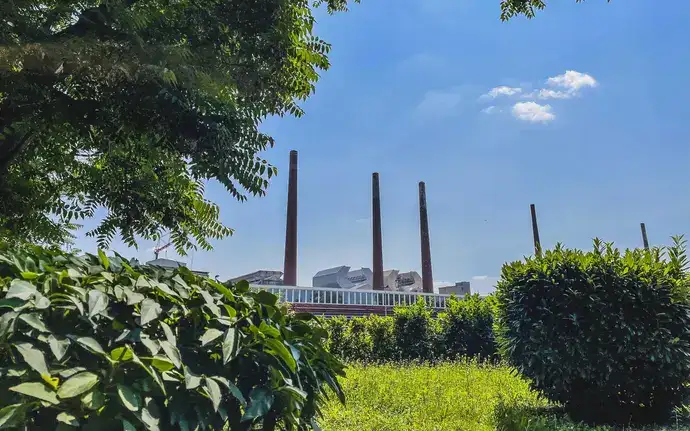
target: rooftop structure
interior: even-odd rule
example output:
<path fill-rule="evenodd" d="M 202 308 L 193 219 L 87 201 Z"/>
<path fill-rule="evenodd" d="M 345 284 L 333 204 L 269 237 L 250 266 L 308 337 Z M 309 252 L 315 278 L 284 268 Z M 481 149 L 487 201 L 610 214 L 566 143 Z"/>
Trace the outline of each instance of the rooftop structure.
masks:
<path fill-rule="evenodd" d="M 237 277 L 229 280 L 230 282 L 234 283 L 245 280 L 251 284 L 264 285 L 283 285 L 283 272 L 279 271 L 267 270 L 259 270 L 254 272 Z"/>
<path fill-rule="evenodd" d="M 440 287 L 438 293 L 441 294 L 454 294 L 461 297 L 466 295 L 471 294 L 471 289 L 469 281 L 460 281 L 462 282 L 457 282 L 452 286 L 446 286 Z"/>
<path fill-rule="evenodd" d="M 350 270 L 350 267 L 345 265 L 323 270 L 316 273 L 313 278 L 312 283 L 312 287 L 349 289 L 368 290 L 376 290 L 373 283 L 374 275 L 370 268 L 363 268 L 355 270 Z M 383 272 L 383 290 L 390 291 L 413 292 L 422 292 L 422 277 L 415 271 L 402 273 L 398 270 L 388 270 Z"/>

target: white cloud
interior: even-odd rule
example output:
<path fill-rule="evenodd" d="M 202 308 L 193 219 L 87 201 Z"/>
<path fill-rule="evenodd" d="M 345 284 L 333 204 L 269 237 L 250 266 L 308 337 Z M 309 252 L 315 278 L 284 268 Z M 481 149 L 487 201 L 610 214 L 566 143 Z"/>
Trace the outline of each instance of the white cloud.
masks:
<path fill-rule="evenodd" d="M 574 93 L 585 87 L 596 87 L 598 84 L 595 78 L 588 74 L 571 70 L 567 70 L 564 74 L 548 78 L 547 83 L 550 86 L 564 88 L 570 92 Z"/>
<path fill-rule="evenodd" d="M 480 275 L 478 276 L 474 276 L 473 275 L 472 280 L 478 281 L 476 280 L 485 280 L 489 277 L 486 275 Z"/>
<path fill-rule="evenodd" d="M 556 118 L 550 105 L 543 105 L 533 102 L 517 102 L 512 109 L 512 113 L 514 117 L 520 120 L 532 122 L 541 122 L 543 123 L 551 121 Z"/>
<path fill-rule="evenodd" d="M 490 106 L 481 110 L 482 113 L 488 114 L 492 114 L 500 112 L 503 112 L 495 106 L 491 105 L 493 106 Z"/>
<path fill-rule="evenodd" d="M 563 91 L 548 89 L 540 89 L 536 96 L 540 99 L 569 99 L 576 95 L 573 91 Z"/>
<path fill-rule="evenodd" d="M 487 98 L 494 99 L 501 96 L 513 96 L 521 93 L 523 88 L 503 86 L 499 86 L 491 89 L 489 92 L 482 96 L 482 98 Z"/>
<path fill-rule="evenodd" d="M 462 96 L 457 88 L 446 91 L 439 91 L 435 90 L 429 91 L 424 95 L 424 97 L 417 107 L 417 111 L 427 114 L 448 114 L 456 108 L 457 108 L 462 100 Z"/>

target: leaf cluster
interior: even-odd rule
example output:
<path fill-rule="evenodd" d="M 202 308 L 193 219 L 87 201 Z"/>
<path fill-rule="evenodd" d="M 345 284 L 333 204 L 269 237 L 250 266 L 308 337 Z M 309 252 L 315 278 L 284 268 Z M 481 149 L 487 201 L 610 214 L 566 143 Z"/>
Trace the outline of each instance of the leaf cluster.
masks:
<path fill-rule="evenodd" d="M 497 349 L 493 329 L 494 297 L 482 298 L 478 295 L 469 295 L 462 298 L 450 296 L 447 310 L 435 315 L 423 300 L 411 305 L 396 307 L 393 316 L 385 316 L 372 315 L 348 319 L 342 316 L 332 317 L 325 320 L 325 326 L 329 333 L 328 350 L 347 361 L 370 363 L 407 362 L 435 362 L 447 360 L 457 360 L 466 357 L 487 360 L 497 359 Z"/>
<path fill-rule="evenodd" d="M 626 423 L 663 420 L 688 394 L 687 377 L 690 370 L 690 308 L 688 304 L 688 265 L 684 239 L 676 237 L 671 247 L 618 251 L 612 244 L 594 240 L 594 250 L 587 252 L 567 249 L 560 245 L 542 255 L 504 265 L 497 292 L 498 308 L 497 328 L 502 353 L 519 372 L 531 379 L 533 387 L 555 402 L 562 403 L 573 417 L 588 421 Z"/>
<path fill-rule="evenodd" d="M 227 236 L 232 232 L 219 221 L 218 207 L 204 198 L 203 184 L 211 180 L 219 182 L 233 198 L 243 201 L 250 195 L 264 195 L 276 168 L 258 154 L 274 144 L 273 138 L 259 131 L 259 125 L 267 116 L 303 115 L 298 104 L 313 94 L 319 71 L 328 69 L 330 45 L 315 35 L 313 10 L 322 4 L 331 12 L 347 9 L 345 0 L 277 0 L 244 2 L 217 0 L 15 0 L 0 2 L 0 237 L 54 243 L 64 242 L 78 221 L 95 216 L 98 209 L 105 210 L 103 221 L 90 232 L 104 249 L 117 233 L 132 246 L 138 237 L 157 239 L 163 230 L 169 230 L 178 253 L 198 247 L 210 249 L 209 240 Z"/>
<path fill-rule="evenodd" d="M 108 257 L 104 254 L 78 256 L 38 247 L 19 247 L 0 244 L 0 428 L 47 429 L 61 428 L 147 430 L 175 429 L 188 430 L 312 429 L 328 387 L 342 399 L 343 395 L 336 377 L 344 375 L 342 364 L 323 348 L 327 333 L 311 315 L 289 313 L 271 293 L 250 291 L 246 282 L 229 287 L 181 268 L 173 272 L 158 268 L 134 266 L 120 256 Z"/>

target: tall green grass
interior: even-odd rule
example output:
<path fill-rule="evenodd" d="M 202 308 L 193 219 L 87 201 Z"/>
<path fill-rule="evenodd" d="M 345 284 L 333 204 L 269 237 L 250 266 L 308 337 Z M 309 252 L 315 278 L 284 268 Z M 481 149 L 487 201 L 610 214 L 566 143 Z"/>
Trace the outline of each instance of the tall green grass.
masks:
<path fill-rule="evenodd" d="M 347 377 L 342 382 L 346 398 L 346 406 L 342 406 L 335 397 L 323 407 L 324 418 L 319 422 L 323 431 L 487 431 L 491 430 L 512 431 L 608 431 L 612 429 L 607 427 L 591 427 L 571 422 L 558 410 L 529 389 L 527 381 L 511 372 L 510 368 L 504 366 L 482 365 L 471 361 L 436 365 L 391 365 L 369 366 L 354 365 L 347 369 Z M 667 427 L 649 427 L 644 430 L 690 430 L 687 426 L 675 422 Z"/>

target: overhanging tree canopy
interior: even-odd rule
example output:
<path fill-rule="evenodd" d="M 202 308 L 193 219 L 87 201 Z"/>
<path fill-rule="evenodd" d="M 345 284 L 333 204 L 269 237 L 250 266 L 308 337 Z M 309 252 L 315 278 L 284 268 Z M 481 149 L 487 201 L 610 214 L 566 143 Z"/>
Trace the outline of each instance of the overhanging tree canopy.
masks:
<path fill-rule="evenodd" d="M 227 236 L 232 231 L 218 221 L 218 206 L 204 198 L 203 183 L 211 178 L 219 181 L 236 199 L 244 200 L 248 194 L 263 195 L 276 169 L 257 155 L 273 143 L 272 138 L 258 131 L 258 124 L 269 115 L 302 115 L 297 103 L 312 94 L 319 70 L 327 70 L 330 45 L 313 34 L 313 7 L 326 6 L 330 12 L 345 10 L 346 0 L 31 0 L 0 0 L 0 237 L 59 243 L 68 238 L 76 220 L 93 216 L 98 207 L 107 209 L 101 225 L 89 232 L 104 248 L 118 232 L 132 246 L 137 237 L 154 239 L 167 229 L 178 252 L 195 247 L 210 248 L 209 239 Z M 502 19 L 518 14 L 532 15 L 535 8 L 543 7 L 541 0 L 503 0 Z"/>

